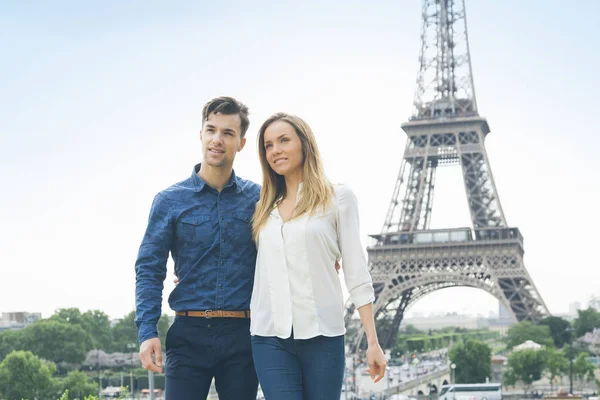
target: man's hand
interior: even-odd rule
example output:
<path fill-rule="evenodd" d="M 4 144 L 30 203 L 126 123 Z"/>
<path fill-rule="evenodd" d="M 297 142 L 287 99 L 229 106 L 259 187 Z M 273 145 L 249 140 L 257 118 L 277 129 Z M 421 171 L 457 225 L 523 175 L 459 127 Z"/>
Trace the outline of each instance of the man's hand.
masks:
<path fill-rule="evenodd" d="M 147 370 L 151 371 L 155 373 L 162 373 L 162 350 L 160 340 L 159 338 L 152 338 L 143 342 L 140 347 L 140 358 L 143 368 Z M 154 361 L 152 356 L 154 355 Z"/>

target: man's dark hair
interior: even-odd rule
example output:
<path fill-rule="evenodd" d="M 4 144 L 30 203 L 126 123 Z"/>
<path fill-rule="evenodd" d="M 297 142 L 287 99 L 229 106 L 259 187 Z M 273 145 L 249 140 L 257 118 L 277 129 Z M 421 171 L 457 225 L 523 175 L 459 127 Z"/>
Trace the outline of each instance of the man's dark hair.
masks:
<path fill-rule="evenodd" d="M 239 114 L 241 121 L 241 137 L 244 137 L 249 126 L 249 118 L 248 120 L 249 111 L 247 106 L 241 102 L 231 97 L 223 96 L 213 99 L 204 105 L 202 114 L 203 122 L 208 120 L 209 115 L 213 113 L 220 113 L 226 115 Z"/>

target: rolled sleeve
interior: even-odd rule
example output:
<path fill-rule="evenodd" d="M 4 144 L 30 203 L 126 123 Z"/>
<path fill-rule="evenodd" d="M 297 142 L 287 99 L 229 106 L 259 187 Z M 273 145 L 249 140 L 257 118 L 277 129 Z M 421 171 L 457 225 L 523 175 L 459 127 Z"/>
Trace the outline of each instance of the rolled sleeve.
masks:
<path fill-rule="evenodd" d="M 167 270 L 166 265 L 173 237 L 173 229 L 169 202 L 160 192 L 154 199 L 151 209 L 146 231 L 139 250 L 135 266 L 136 278 L 136 316 L 135 320 L 138 330 L 140 343 L 154 337 L 158 337 L 157 326 L 161 313 L 162 293 Z"/>
<path fill-rule="evenodd" d="M 345 283 L 350 295 L 351 300 L 357 308 L 370 303 L 374 302 L 375 298 L 371 275 L 370 275 L 360 239 L 360 233 L 358 203 L 356 197 L 350 188 L 346 186 L 342 186 L 338 192 L 338 243 L 341 251 Z"/>

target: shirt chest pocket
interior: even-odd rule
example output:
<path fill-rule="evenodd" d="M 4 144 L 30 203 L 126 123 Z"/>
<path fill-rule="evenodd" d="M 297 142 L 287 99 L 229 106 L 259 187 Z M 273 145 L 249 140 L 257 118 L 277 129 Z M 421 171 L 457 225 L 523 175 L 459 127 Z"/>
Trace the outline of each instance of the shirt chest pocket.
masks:
<path fill-rule="evenodd" d="M 210 216 L 204 215 L 200 215 L 196 216 L 189 216 L 181 218 L 177 226 L 177 236 L 185 243 L 205 244 L 208 245 L 214 238 L 215 234 L 212 230 L 212 225 L 210 221 L 211 220 Z"/>
<path fill-rule="evenodd" d="M 227 220 L 227 232 L 233 243 L 242 245 L 246 244 L 252 240 L 251 224 L 252 214 L 247 213 L 233 212 Z"/>

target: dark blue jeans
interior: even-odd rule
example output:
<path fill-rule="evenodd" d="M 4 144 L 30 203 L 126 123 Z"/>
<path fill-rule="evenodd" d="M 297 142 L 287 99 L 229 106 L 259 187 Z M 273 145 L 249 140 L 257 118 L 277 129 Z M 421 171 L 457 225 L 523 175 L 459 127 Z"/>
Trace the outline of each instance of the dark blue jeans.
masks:
<path fill-rule="evenodd" d="M 256 400 L 258 383 L 252 357 L 249 327 L 249 319 L 221 318 L 205 319 L 205 318 L 177 316 L 166 337 L 166 354 L 165 373 L 166 377 L 165 400 L 195 400 L 206 399 L 213 377 L 220 400 Z"/>
<path fill-rule="evenodd" d="M 308 340 L 284 339 L 270 337 L 252 336 L 252 346 L 255 366 L 261 386 L 266 400 L 340 400 L 345 366 L 344 336 L 331 337 L 319 336 Z"/>

